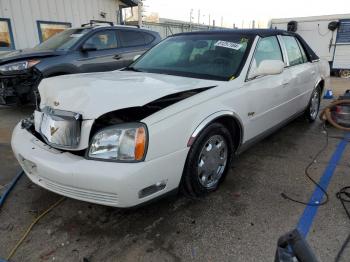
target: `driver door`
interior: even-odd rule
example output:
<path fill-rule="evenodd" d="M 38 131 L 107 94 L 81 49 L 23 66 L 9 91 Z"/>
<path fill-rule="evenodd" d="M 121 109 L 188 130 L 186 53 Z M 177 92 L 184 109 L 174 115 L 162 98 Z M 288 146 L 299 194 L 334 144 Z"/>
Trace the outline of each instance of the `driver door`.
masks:
<path fill-rule="evenodd" d="M 77 61 L 79 69 L 82 72 L 112 71 L 123 67 L 124 66 L 123 62 L 119 58 L 121 50 L 120 49 L 116 30 L 109 30 L 99 31 L 86 40 L 84 44 L 88 44 L 96 48 L 96 50 L 81 51 L 81 58 Z"/>
<path fill-rule="evenodd" d="M 263 60 L 279 60 L 284 62 L 283 54 L 281 48 L 278 38 L 274 36 L 259 38 L 252 60 L 244 87 L 246 96 L 247 114 L 248 118 L 246 132 L 246 139 L 249 140 L 276 126 L 283 121 L 288 118 L 289 113 L 283 105 L 287 102 L 286 91 L 292 77 L 289 71 L 285 70 L 281 73 L 276 75 L 269 75 L 252 77 L 255 71 Z"/>

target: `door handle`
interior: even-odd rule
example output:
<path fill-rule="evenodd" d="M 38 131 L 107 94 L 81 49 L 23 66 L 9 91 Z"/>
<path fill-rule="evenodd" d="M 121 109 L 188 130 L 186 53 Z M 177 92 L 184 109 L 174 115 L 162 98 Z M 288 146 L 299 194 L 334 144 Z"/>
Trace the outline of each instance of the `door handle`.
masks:
<path fill-rule="evenodd" d="M 117 55 L 114 56 L 113 59 L 118 60 L 119 60 L 123 57 L 122 56 L 117 54 Z"/>

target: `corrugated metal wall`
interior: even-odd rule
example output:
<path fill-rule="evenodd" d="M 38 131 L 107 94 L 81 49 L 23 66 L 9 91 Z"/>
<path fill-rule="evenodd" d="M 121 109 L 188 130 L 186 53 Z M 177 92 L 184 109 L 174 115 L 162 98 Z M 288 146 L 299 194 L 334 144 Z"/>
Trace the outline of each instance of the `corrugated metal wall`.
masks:
<path fill-rule="evenodd" d="M 73 27 L 80 26 L 81 24 L 89 22 L 91 19 L 102 20 L 117 22 L 117 11 L 119 8 L 119 0 L 0 0 L 0 18 L 7 18 L 11 19 L 12 28 L 16 49 L 32 47 L 39 43 L 39 38 L 37 24 L 37 20 L 57 22 L 67 22 L 71 23 Z M 106 12 L 106 19 L 102 18 L 100 14 L 102 12 Z"/>

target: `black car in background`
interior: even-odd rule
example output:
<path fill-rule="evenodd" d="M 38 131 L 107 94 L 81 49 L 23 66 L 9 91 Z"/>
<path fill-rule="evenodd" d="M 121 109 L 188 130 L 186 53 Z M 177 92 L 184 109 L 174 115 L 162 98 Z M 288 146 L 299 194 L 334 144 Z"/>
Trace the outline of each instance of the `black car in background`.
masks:
<path fill-rule="evenodd" d="M 95 25 L 91 23 L 87 26 L 76 28 L 68 29 L 52 37 L 31 49 L 19 50 L 13 51 L 0 56 L 0 104 L 6 105 L 31 103 L 35 101 L 35 97 L 38 85 L 43 78 L 67 74 L 108 71 L 119 69 L 128 66 L 132 61 L 135 56 L 140 55 L 156 44 L 161 40 L 160 35 L 156 32 L 139 28 L 126 26 L 117 26 Z"/>

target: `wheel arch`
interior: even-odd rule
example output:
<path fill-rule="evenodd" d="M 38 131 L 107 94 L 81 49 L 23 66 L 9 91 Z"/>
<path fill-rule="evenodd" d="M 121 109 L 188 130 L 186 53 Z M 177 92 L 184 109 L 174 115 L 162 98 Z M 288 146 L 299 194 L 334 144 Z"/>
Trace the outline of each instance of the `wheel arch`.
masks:
<path fill-rule="evenodd" d="M 321 89 L 321 95 L 322 95 L 324 90 L 325 84 L 325 80 L 322 78 L 320 78 L 317 82 L 315 86 L 314 85 L 314 89 L 318 87 L 319 85 Z"/>
<path fill-rule="evenodd" d="M 223 124 L 229 131 L 232 137 L 235 147 L 236 151 L 239 148 L 242 143 L 243 139 L 244 131 L 242 122 L 238 115 L 233 112 L 229 111 L 219 111 L 209 116 L 202 121 L 196 128 L 193 132 L 188 142 L 187 146 L 190 147 L 201 132 L 210 124 L 216 122 Z"/>

